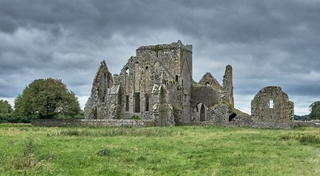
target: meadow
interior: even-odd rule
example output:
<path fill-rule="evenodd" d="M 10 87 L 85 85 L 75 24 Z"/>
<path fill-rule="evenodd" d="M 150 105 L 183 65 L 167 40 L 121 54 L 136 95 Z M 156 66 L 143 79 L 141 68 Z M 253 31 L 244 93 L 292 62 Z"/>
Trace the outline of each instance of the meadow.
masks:
<path fill-rule="evenodd" d="M 260 129 L 221 127 L 201 127 L 185 126 L 175 127 L 123 128 L 57 127 L 33 127 L 28 124 L 0 124 L 0 175 L 69 175 L 89 175 L 169 175 L 282 175 L 320 175 L 320 128 L 295 128 L 291 130 Z"/>

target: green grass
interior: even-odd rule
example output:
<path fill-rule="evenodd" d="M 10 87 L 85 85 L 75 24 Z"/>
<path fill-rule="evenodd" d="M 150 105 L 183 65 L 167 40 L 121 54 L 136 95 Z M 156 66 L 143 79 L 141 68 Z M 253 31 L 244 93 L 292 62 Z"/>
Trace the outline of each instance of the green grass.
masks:
<path fill-rule="evenodd" d="M 289 130 L 256 129 L 246 128 L 211 127 L 161 127 L 139 128 L 93 128 L 85 127 L 81 128 L 35 127 L 24 124 L 13 125 L 9 124 L 0 124 L 0 175 L 134 175 L 282 175 L 320 175 L 320 128 L 296 128 Z"/>

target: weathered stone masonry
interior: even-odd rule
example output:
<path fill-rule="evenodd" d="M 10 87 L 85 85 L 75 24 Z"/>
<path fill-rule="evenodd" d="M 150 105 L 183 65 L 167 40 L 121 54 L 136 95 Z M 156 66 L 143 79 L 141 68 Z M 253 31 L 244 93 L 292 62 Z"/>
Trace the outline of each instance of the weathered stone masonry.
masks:
<path fill-rule="evenodd" d="M 184 45 L 180 41 L 170 44 L 143 46 L 139 47 L 136 51 L 136 56 L 132 56 L 124 66 L 119 74 L 111 75 L 104 60 L 102 61 L 93 82 L 90 99 L 89 97 L 85 107 L 85 119 L 128 119 L 134 115 L 136 115 L 146 120 L 154 120 L 156 126 L 170 126 L 199 121 L 209 121 L 214 119 L 211 115 L 209 108 L 222 102 L 233 105 L 232 67 L 229 64 L 226 69 L 226 73 L 222 87 L 210 73 L 206 73 L 198 83 L 194 82 L 192 76 L 192 45 Z"/>
<path fill-rule="evenodd" d="M 209 72 L 204 75 L 198 83 L 194 81 L 192 75 L 192 45 L 184 45 L 179 41 L 170 44 L 166 44 L 146 46 L 139 47 L 136 51 L 136 56 L 131 56 L 127 62 L 121 70 L 119 74 L 112 75 L 109 71 L 106 62 L 102 61 L 95 76 L 92 86 L 91 94 L 85 106 L 85 117 L 87 120 L 96 119 L 129 119 L 133 116 L 138 116 L 143 120 L 148 120 L 153 121 L 155 126 L 194 125 L 237 126 L 251 126 L 259 128 L 293 128 L 293 103 L 288 100 L 288 96 L 278 87 L 270 87 L 262 89 L 252 101 L 252 117 L 234 108 L 233 83 L 232 67 L 227 64 L 223 80 L 222 87 L 219 83 Z M 271 109 L 267 107 L 271 100 L 274 105 Z"/>
<path fill-rule="evenodd" d="M 255 96 L 251 103 L 251 105 L 252 127 L 259 128 L 278 128 L 289 129 L 293 128 L 294 124 L 294 112 L 293 108 L 294 106 L 293 102 L 289 101 L 287 94 L 282 91 L 281 87 L 275 86 L 270 86 L 262 89 Z"/>

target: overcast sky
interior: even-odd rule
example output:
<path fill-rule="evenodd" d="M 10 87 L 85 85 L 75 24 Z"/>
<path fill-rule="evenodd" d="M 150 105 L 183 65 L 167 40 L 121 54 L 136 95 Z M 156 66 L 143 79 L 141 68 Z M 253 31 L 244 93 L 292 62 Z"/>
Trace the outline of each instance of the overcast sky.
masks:
<path fill-rule="evenodd" d="M 40 0 L 0 0 L 0 99 L 8 99 L 13 106 L 13 100 L 30 83 L 35 79 L 52 77 L 61 79 L 64 84 L 78 96 L 80 104 L 84 106 L 90 93 L 94 76 L 101 61 L 105 60 L 112 74 L 118 74 L 129 58 L 135 55 L 135 51 L 139 46 L 160 44 L 167 44 L 181 40 L 183 44 L 193 44 L 193 77 L 197 82 L 206 72 L 210 72 L 221 84 L 226 65 L 230 64 L 233 68 L 233 76 L 235 107 L 250 114 L 251 101 L 256 93 L 264 87 L 272 85 L 279 86 L 289 95 L 289 99 L 295 103 L 295 114 L 301 115 L 309 114 L 309 105 L 315 101 L 320 101 L 320 0 L 267 0 L 263 1 L 241 0 L 207 0 L 201 1 L 173 0 L 67 0 L 44 1 Z"/>

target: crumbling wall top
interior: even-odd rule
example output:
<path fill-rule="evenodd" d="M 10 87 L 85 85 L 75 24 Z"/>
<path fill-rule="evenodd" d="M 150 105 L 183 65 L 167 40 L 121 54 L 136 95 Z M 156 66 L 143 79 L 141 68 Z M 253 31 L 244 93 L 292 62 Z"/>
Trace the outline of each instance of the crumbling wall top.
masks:
<path fill-rule="evenodd" d="M 198 83 L 198 84 L 202 84 L 200 85 L 211 87 L 216 91 L 220 93 L 220 92 L 222 88 L 222 87 L 219 83 L 212 75 L 210 72 L 207 72 L 200 80 Z"/>
<path fill-rule="evenodd" d="M 178 42 L 174 42 L 170 44 L 163 44 L 153 45 L 145 46 L 141 46 L 136 50 L 155 50 L 155 48 L 162 49 L 172 49 L 181 48 L 188 51 L 192 52 L 192 45 L 183 45 L 181 41 L 179 39 Z"/>

